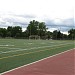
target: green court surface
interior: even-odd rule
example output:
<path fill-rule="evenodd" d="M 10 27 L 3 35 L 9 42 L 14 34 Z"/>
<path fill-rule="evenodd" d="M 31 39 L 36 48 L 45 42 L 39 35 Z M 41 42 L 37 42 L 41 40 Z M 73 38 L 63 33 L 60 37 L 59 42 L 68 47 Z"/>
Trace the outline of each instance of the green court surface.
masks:
<path fill-rule="evenodd" d="M 53 55 L 60 53 L 64 51 L 69 50 L 73 48 L 74 48 L 74 40 L 69 40 L 71 41 L 67 40 L 32 40 L 18 39 L 0 39 L 0 73 L 2 73 L 9 70 L 22 66 L 28 64 L 39 60 Z"/>

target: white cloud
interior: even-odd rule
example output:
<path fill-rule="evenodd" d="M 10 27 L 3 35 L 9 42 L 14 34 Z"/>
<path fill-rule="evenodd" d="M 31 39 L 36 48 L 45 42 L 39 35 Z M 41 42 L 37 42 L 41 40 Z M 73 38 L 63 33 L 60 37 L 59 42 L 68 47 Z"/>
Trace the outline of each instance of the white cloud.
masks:
<path fill-rule="evenodd" d="M 0 11 L 8 12 L 12 12 L 18 14 L 34 14 L 38 16 L 38 17 L 42 16 L 40 17 L 44 16 L 43 17 L 45 16 L 48 17 L 49 15 L 49 17 L 54 19 L 55 18 L 68 18 L 72 16 L 73 16 L 73 0 L 0 0 Z"/>
<path fill-rule="evenodd" d="M 17 25 L 19 25 L 24 27 L 24 28 L 27 26 L 24 26 L 30 22 L 30 20 L 36 19 L 35 20 L 41 21 L 45 21 L 47 25 L 48 24 L 52 24 L 56 25 L 54 24 L 63 25 L 68 25 L 72 26 L 71 25 L 73 26 L 73 20 L 75 15 L 74 14 L 74 8 L 75 10 L 74 5 L 74 0 L 0 0 L 0 27 L 4 26 L 3 27 L 10 25 L 14 25 L 12 26 Z M 68 20 L 69 19 L 71 20 Z"/>

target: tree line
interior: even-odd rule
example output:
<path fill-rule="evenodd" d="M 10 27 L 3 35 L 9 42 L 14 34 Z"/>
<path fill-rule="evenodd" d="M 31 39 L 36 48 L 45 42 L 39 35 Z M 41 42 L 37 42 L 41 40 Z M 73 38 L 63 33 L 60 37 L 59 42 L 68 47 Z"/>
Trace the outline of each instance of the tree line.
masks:
<path fill-rule="evenodd" d="M 54 40 L 59 39 L 57 40 L 62 39 L 75 39 L 75 29 L 71 29 L 68 31 L 68 35 L 66 34 L 61 33 L 61 31 L 59 30 L 54 30 L 53 32 L 47 31 L 48 29 L 46 26 L 45 22 L 40 22 L 33 20 L 32 22 L 31 20 L 27 27 L 25 31 L 22 31 L 22 27 L 18 26 L 14 26 L 13 28 L 13 26 L 9 26 L 6 28 L 0 28 L 0 38 L 26 38 L 26 39 L 30 38 L 28 37 L 32 35 L 36 35 L 40 36 L 41 39 L 56 39 Z"/>

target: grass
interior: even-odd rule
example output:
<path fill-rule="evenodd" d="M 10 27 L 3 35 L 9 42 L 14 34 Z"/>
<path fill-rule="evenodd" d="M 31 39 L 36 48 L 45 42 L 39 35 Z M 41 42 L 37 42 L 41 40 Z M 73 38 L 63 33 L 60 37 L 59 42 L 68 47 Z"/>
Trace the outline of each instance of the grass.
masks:
<path fill-rule="evenodd" d="M 74 41 L 59 40 L 32 40 L 18 39 L 0 39 L 0 73 L 7 71 L 20 66 L 31 63 L 32 62 L 45 58 L 49 56 L 51 56 L 67 50 L 74 48 Z"/>

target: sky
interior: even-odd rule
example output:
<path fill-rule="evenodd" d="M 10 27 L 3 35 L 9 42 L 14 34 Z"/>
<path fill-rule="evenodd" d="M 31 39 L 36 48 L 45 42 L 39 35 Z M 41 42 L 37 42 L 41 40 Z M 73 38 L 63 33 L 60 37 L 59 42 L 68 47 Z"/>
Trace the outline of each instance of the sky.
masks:
<path fill-rule="evenodd" d="M 28 25 L 30 21 L 35 20 L 39 21 L 40 22 L 45 22 L 47 27 L 48 27 L 48 30 L 50 31 L 57 30 L 55 29 L 60 30 L 62 31 L 60 32 L 67 33 L 68 30 L 72 28 L 75 28 L 75 24 L 74 23 L 75 21 L 74 8 L 75 10 L 74 6 L 75 8 L 74 4 L 74 0 L 0 0 L 0 27 L 5 28 L 7 28 L 9 26 L 21 26 L 23 29 L 24 31 Z"/>

